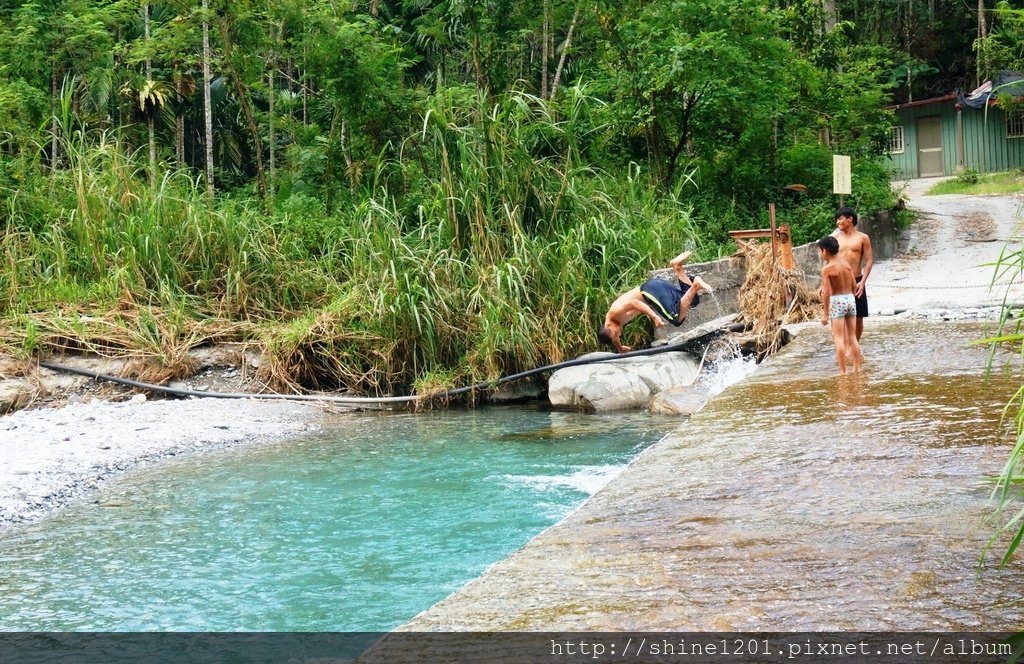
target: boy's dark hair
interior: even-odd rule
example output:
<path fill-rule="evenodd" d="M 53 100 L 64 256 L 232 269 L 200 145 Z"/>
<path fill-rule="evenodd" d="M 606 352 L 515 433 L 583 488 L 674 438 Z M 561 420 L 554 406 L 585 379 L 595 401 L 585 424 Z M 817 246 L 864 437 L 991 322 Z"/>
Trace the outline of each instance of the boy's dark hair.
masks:
<path fill-rule="evenodd" d="M 831 236 L 826 236 L 818 240 L 817 247 L 826 251 L 828 254 L 833 256 L 837 254 L 839 250 L 839 245 L 838 241 L 835 237 L 830 235 Z"/>
<path fill-rule="evenodd" d="M 840 217 L 847 216 L 851 218 L 851 222 L 853 226 L 856 226 L 858 221 L 858 216 L 856 212 L 852 207 L 845 206 L 838 209 L 835 214 L 835 219 L 839 219 Z"/>
<path fill-rule="evenodd" d="M 607 345 L 614 346 L 614 344 L 610 332 L 606 326 L 602 326 L 597 332 L 597 337 L 599 342 Z"/>

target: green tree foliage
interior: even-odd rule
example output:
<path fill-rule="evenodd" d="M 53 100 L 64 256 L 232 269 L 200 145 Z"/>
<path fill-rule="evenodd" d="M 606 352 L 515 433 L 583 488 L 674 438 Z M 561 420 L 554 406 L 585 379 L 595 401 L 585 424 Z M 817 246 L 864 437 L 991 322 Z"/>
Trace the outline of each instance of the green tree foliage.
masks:
<path fill-rule="evenodd" d="M 668 187 L 675 183 L 680 165 L 698 158 L 710 182 L 728 173 L 732 164 L 722 164 L 722 157 L 731 162 L 754 155 L 763 159 L 765 138 L 772 131 L 772 121 L 779 108 L 778 100 L 787 82 L 784 71 L 793 58 L 789 45 L 775 34 L 777 16 L 754 0 L 727 3 L 702 0 L 691 2 L 666 2 L 624 6 L 601 17 L 609 38 L 604 62 L 609 92 L 621 117 L 619 124 L 643 142 L 641 149 L 649 155 L 658 178 Z"/>
<path fill-rule="evenodd" d="M 979 39 L 975 46 L 980 60 L 984 63 L 983 76 L 990 77 L 1003 70 L 1020 71 L 1024 68 L 1024 11 L 1014 7 L 1008 2 L 1001 0 L 997 5 L 993 14 L 999 20 L 986 38 Z"/>
<path fill-rule="evenodd" d="M 883 47 L 897 54 L 891 72 L 897 79 L 897 69 L 907 63 L 921 63 L 922 71 L 912 76 L 907 86 L 906 69 L 898 78 L 901 88 L 897 92 L 897 101 L 904 102 L 911 98 L 924 99 L 948 94 L 958 89 L 971 89 L 976 86 L 976 58 L 971 46 L 978 35 L 979 16 L 977 0 L 931 0 L 927 2 L 879 2 L 875 0 L 835 0 L 837 21 L 847 21 L 854 29 L 849 37 L 858 45 Z M 989 12 L 984 12 L 985 26 L 991 26 L 993 18 Z M 994 1 L 986 0 L 981 4 L 991 9 Z"/>

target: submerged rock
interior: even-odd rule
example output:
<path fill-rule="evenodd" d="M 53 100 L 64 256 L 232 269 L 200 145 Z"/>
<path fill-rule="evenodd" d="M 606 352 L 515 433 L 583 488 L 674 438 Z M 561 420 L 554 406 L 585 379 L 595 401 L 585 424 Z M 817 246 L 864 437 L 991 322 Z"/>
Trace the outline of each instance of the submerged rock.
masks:
<path fill-rule="evenodd" d="M 699 362 L 686 352 L 669 352 L 658 355 L 612 360 L 561 369 L 553 373 L 549 381 L 548 394 L 550 402 L 555 406 L 597 412 L 645 408 L 653 395 L 672 388 L 690 385 L 698 374 Z M 585 355 L 581 359 L 596 357 L 616 357 L 613 353 L 602 352 Z"/>
<path fill-rule="evenodd" d="M 648 410 L 652 413 L 666 415 L 679 415 L 688 417 L 701 410 L 709 399 L 708 395 L 701 390 L 692 386 L 682 386 L 663 391 L 653 396 L 648 405 Z"/>

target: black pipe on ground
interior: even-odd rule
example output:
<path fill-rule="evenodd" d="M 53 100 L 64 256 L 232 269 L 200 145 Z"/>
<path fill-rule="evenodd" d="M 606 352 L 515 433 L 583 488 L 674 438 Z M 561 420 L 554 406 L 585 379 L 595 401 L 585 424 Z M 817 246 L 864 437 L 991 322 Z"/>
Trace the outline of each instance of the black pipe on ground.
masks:
<path fill-rule="evenodd" d="M 613 360 L 661 354 L 667 352 L 682 352 L 690 341 L 681 343 L 655 347 L 618 354 L 588 358 L 579 358 L 537 368 L 503 377 L 497 380 L 449 390 L 438 394 L 383 397 L 350 397 L 323 395 L 303 395 L 268 393 L 224 393 L 183 389 L 143 382 L 43 360 L 39 360 L 39 366 L 52 370 L 66 372 L 136 388 L 181 397 L 190 397 L 308 401 L 350 404 L 354 405 L 367 404 L 409 403 L 429 399 L 446 399 L 478 390 L 492 389 L 502 384 L 563 368 Z M 703 366 L 703 356 L 697 373 Z"/>

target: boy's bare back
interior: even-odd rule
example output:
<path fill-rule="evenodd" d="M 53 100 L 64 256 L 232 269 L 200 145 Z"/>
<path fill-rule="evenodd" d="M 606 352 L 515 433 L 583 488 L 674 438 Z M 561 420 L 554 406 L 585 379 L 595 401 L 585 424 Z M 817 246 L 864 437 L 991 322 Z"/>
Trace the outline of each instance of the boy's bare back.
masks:
<path fill-rule="evenodd" d="M 852 294 L 854 291 L 855 281 L 852 269 L 845 261 L 839 260 L 831 260 L 822 267 L 822 278 L 828 280 L 829 290 L 830 294 L 835 295 Z"/>

